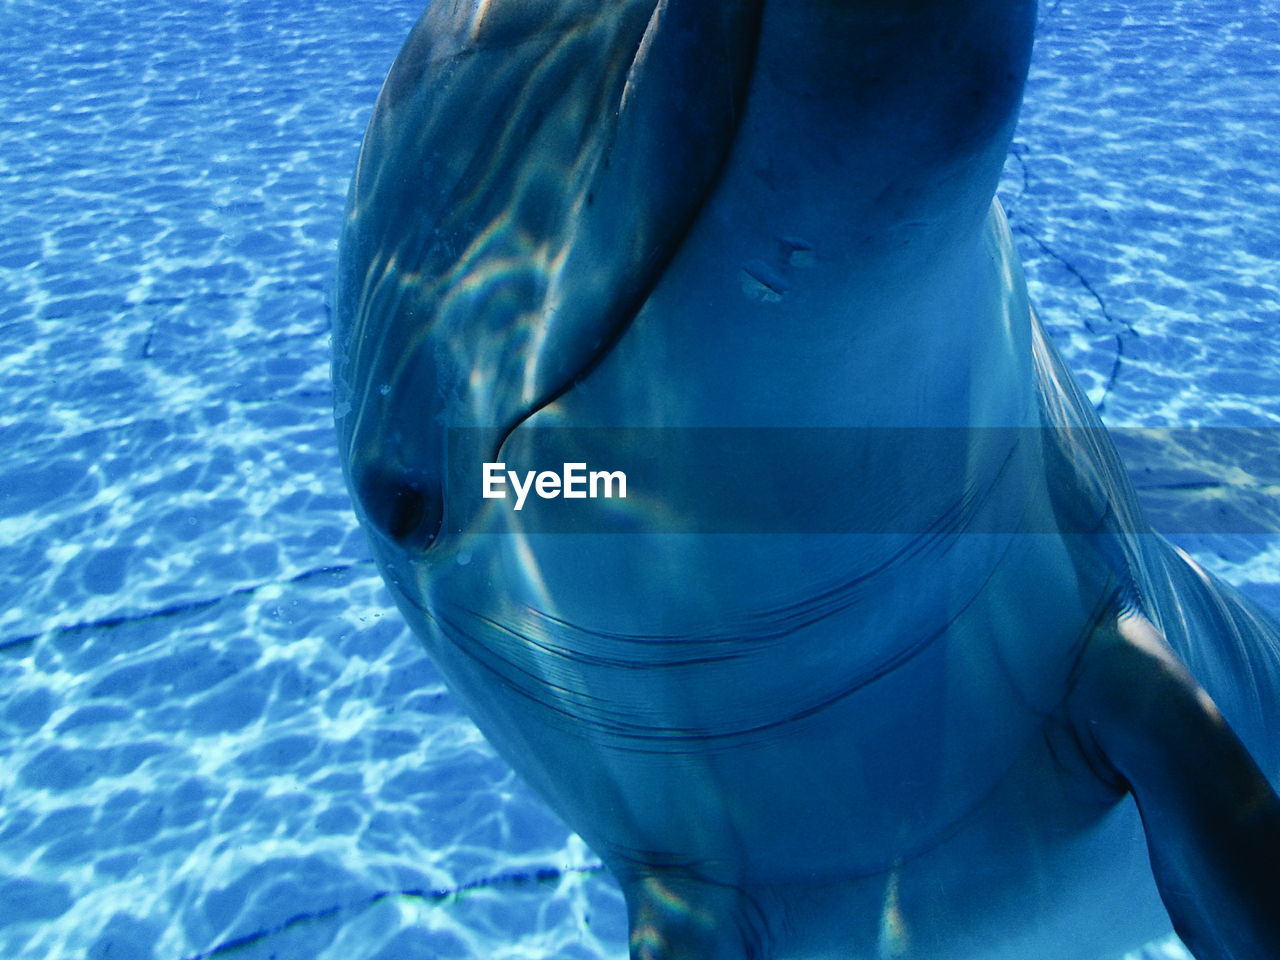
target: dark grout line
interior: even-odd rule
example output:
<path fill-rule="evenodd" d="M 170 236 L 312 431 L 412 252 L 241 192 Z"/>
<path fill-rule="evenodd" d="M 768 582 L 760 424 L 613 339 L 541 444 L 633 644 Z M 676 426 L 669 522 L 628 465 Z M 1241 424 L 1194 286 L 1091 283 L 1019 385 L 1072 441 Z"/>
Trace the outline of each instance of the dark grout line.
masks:
<path fill-rule="evenodd" d="M 165 618 L 209 608 L 234 597 L 250 595 L 267 587 L 300 583 L 319 576 L 341 572 L 373 564 L 373 560 L 358 560 L 347 564 L 326 566 L 304 571 L 284 580 L 266 581 L 255 585 L 237 588 L 220 596 L 177 604 L 138 614 L 110 616 L 90 621 L 53 627 L 38 633 L 0 639 L 0 653 L 6 653 L 24 645 L 29 645 L 41 637 L 52 634 L 64 634 L 89 630 L 106 630 L 127 624 Z"/>
<path fill-rule="evenodd" d="M 240 936 L 223 942 L 204 952 L 184 958 L 184 960 L 207 960 L 253 944 L 291 928 L 311 921 L 325 919 L 344 912 L 362 910 L 393 897 L 420 899 L 429 903 L 439 903 L 475 890 L 498 887 L 514 887 L 555 882 L 570 874 L 592 874 L 604 871 L 602 863 L 579 867 L 547 868 L 528 873 L 515 873 L 483 878 L 453 888 L 436 890 L 408 889 L 393 891 L 380 891 L 353 903 L 333 905 L 316 911 L 293 915 L 276 926 Z"/>
<path fill-rule="evenodd" d="M 126 301 L 125 305 L 132 307 L 143 306 L 172 306 L 194 301 L 201 302 L 206 301 L 251 300 L 259 297 L 261 293 L 242 290 L 206 290 L 183 296 L 150 296 L 140 300 Z M 299 289 L 308 289 L 327 295 L 329 286 L 322 280 L 276 279 L 267 282 L 268 292 L 284 292 Z"/>
<path fill-rule="evenodd" d="M 7 452 L 22 454 L 34 449 L 39 449 L 51 443 L 69 443 L 86 440 L 92 437 L 126 429 L 141 423 L 173 423 L 174 416 L 151 416 L 147 417 L 133 417 L 111 425 L 98 427 L 71 434 L 57 434 L 32 438 L 10 448 Z M 251 398 L 212 399 L 202 407 L 195 408 L 213 407 L 232 403 L 242 406 L 254 406 L 266 403 L 280 403 L 298 399 L 331 398 L 332 389 L 313 389 L 309 388 Z"/>
<path fill-rule="evenodd" d="M 88 315 L 133 310 L 143 307 L 174 306 L 193 301 L 202 302 L 241 301 L 253 300 L 261 296 L 261 292 L 208 290 L 181 296 L 152 296 L 133 301 L 123 294 L 114 305 L 96 310 L 21 317 L 0 323 L 0 330 L 25 322 L 41 322 L 73 320 Z M 320 295 L 328 313 L 328 299 L 331 292 L 329 282 L 315 279 L 301 280 L 289 280 L 281 278 L 269 281 L 267 285 L 267 293 L 286 292 L 301 289 L 312 290 Z"/>
<path fill-rule="evenodd" d="M 1052 248 L 1024 224 L 1019 224 L 1018 231 L 1031 240 L 1047 255 L 1062 264 L 1066 270 L 1074 276 L 1097 303 L 1104 318 L 1113 328 L 1119 326 L 1136 336 L 1137 332 L 1128 322 L 1112 317 L 1103 299 L 1091 282 L 1068 260 Z M 1090 333 L 1097 333 L 1092 324 L 1085 320 Z"/>
<path fill-rule="evenodd" d="M 323 325 L 297 333 L 278 335 L 264 339 L 241 342 L 227 341 L 228 352 L 243 354 L 246 349 L 253 350 L 273 347 L 293 341 L 305 340 L 310 341 L 322 340 L 330 335 L 331 331 L 328 321 Z M 206 357 L 209 353 L 208 344 L 201 344 L 163 354 L 163 360 L 179 360 Z M 152 343 L 156 333 L 156 326 L 154 321 L 147 334 L 141 350 L 135 360 L 154 360 L 160 358 L 153 352 Z"/>
<path fill-rule="evenodd" d="M 1023 223 L 1015 229 L 1033 242 L 1046 254 L 1063 265 L 1066 270 L 1075 277 L 1096 302 L 1103 317 L 1113 329 L 1120 328 L 1113 335 L 1116 346 L 1115 357 L 1103 389 L 1103 395 L 1094 407 L 1100 415 L 1104 412 L 1108 397 L 1118 381 L 1125 356 L 1125 335 L 1136 337 L 1141 336 L 1130 322 L 1114 317 L 1099 292 L 1083 273 L 1065 257 L 1057 252 Z M 1086 317 L 1084 321 L 1087 330 L 1093 334 L 1099 333 Z"/>

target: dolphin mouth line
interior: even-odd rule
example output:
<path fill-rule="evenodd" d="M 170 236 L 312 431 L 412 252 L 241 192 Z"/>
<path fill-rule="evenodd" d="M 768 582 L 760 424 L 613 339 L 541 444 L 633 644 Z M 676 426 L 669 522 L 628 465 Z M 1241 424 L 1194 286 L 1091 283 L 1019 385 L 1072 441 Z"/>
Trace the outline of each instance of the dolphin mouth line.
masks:
<path fill-rule="evenodd" d="M 432 610 L 396 578 L 385 577 L 395 596 L 422 616 L 440 638 L 515 694 L 580 730 L 582 724 L 617 739 L 617 749 L 635 752 L 670 752 L 673 746 L 690 743 L 733 745 L 732 741 L 769 735 L 785 727 L 816 716 L 903 669 L 931 648 L 979 600 L 1012 545 L 1008 540 L 965 601 L 938 627 L 866 666 L 828 695 L 772 720 L 742 723 L 718 729 L 689 726 L 658 726 L 629 719 L 613 701 L 555 681 L 553 669 L 536 671 L 522 665 L 492 641 L 498 635 L 512 648 L 534 648 L 552 664 L 566 663 L 609 670 L 695 668 L 758 656 L 762 641 L 777 641 L 852 607 L 869 581 L 926 550 L 946 550 L 949 538 L 963 534 L 967 519 L 995 494 L 1019 446 L 1017 439 L 986 487 L 968 493 L 935 521 L 932 529 L 918 536 L 869 571 L 804 601 L 753 614 L 751 619 L 774 624 L 772 632 L 725 627 L 706 638 L 612 634 L 582 630 L 596 638 L 621 643 L 663 647 L 699 645 L 701 651 L 695 656 L 647 661 L 626 657 L 605 657 L 537 639 L 468 608 L 461 612 L 484 627 L 488 637 L 443 613 Z M 530 613 L 562 630 L 583 629 L 544 611 L 527 608 Z M 740 649 L 725 654 L 726 644 L 736 644 Z"/>
<path fill-rule="evenodd" d="M 676 745 L 717 742 L 732 746 L 731 741 L 769 734 L 817 715 L 849 699 L 873 684 L 887 678 L 907 666 L 928 650 L 946 633 L 954 619 L 964 613 L 976 599 L 976 595 L 944 625 L 882 661 L 850 683 L 817 702 L 773 720 L 721 729 L 690 727 L 665 727 L 615 719 L 596 718 L 557 704 L 552 704 L 473 654 L 464 644 L 458 646 L 479 664 L 501 679 L 510 689 L 542 707 L 549 707 L 557 714 L 575 724 L 588 723 L 595 729 L 631 743 L 617 745 L 619 749 L 644 753 L 665 753 L 671 751 L 641 744 L 665 744 Z M 546 680 L 517 667 L 517 671 L 545 688 L 550 686 Z M 551 685 L 551 689 L 571 693 L 580 699 L 580 693 Z M 448 627 L 466 636 L 457 624 L 446 621 Z M 612 702 L 601 700 L 607 707 Z"/>
<path fill-rule="evenodd" d="M 583 724 L 614 739 L 616 750 L 640 753 L 669 753 L 684 744 L 714 744 L 726 749 L 736 745 L 733 741 L 763 736 L 818 715 L 905 668 L 930 649 L 981 596 L 995 571 L 995 564 L 967 601 L 937 628 L 864 670 L 831 694 L 776 719 L 716 729 L 687 726 L 658 726 L 620 718 L 614 699 L 596 696 L 564 685 L 494 653 L 484 640 L 455 619 L 433 612 L 396 586 L 393 592 L 426 619 L 434 633 L 512 693 L 580 732 Z M 638 669 L 706 665 L 720 659 L 734 659 L 738 654 L 722 658 L 700 658 L 696 661 L 619 662 L 611 665 Z M 564 653 L 539 643 L 541 649 L 563 660 Z M 504 628 L 504 632 L 533 644 L 532 640 Z M 481 618 L 486 624 L 494 624 L 487 618 Z"/>

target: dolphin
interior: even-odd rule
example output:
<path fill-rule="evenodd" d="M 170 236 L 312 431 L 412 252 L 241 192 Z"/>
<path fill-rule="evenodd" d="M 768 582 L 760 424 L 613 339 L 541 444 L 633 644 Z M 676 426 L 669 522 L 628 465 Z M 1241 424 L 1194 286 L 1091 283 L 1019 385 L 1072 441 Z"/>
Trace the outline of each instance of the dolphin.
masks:
<path fill-rule="evenodd" d="M 1280 629 L 1147 527 L 1109 438 L 1034 316 L 995 190 L 1021 99 L 1036 11 L 1027 0 L 434 0 L 410 34 L 379 95 L 353 178 L 340 248 L 332 364 L 339 445 L 355 508 L 396 602 L 490 742 L 605 862 L 626 894 L 632 958 L 899 958 L 903 960 L 1093 960 L 1135 949 L 1173 928 L 1199 960 L 1263 960 L 1280 954 Z M 521 467 L 535 451 L 576 463 L 581 437 L 594 463 L 652 454 L 657 470 L 624 501 L 562 501 L 564 527 L 538 526 L 504 500 L 480 500 L 482 464 Z M 707 436 L 761 441 L 764 521 L 742 527 L 720 522 L 737 480 L 714 474 Z M 766 457 L 762 437 L 824 437 L 792 458 Z M 808 468 L 833 460 L 838 496 Z"/>

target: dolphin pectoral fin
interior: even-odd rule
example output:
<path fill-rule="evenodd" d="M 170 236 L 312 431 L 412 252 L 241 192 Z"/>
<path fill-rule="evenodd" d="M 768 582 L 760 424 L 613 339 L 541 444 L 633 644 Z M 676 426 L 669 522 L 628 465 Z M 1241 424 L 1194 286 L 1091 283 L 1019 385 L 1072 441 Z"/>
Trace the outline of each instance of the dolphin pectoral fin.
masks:
<path fill-rule="evenodd" d="M 1082 743 L 1097 747 L 1103 759 L 1128 786 L 1136 799 L 1146 834 L 1150 860 L 1159 891 L 1177 933 L 1198 960 L 1273 960 L 1280 955 L 1280 800 L 1256 763 L 1209 698 L 1149 621 L 1136 613 L 1125 613 L 1095 629 L 1082 655 L 1068 705 Z"/>
<path fill-rule="evenodd" d="M 624 884 L 629 920 L 630 960 L 764 960 L 772 955 L 767 938 L 747 897 L 735 887 L 682 877 L 646 876 Z"/>

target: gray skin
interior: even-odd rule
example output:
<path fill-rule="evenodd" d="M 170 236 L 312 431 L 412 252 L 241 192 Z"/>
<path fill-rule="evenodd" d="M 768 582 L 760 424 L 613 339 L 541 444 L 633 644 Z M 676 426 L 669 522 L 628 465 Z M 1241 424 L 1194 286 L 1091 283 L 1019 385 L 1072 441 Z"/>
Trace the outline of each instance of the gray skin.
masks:
<path fill-rule="evenodd" d="M 1280 635 L 1272 623 L 1146 528 L 1110 442 L 1034 317 L 994 190 L 1013 127 L 1030 49 L 1035 5 L 1014 0 L 559 0 L 437 0 L 414 29 L 381 92 L 353 181 L 341 252 L 333 361 L 340 445 L 356 508 L 396 601 L 488 739 L 605 861 L 627 894 L 633 958 L 875 958 L 1092 960 L 1130 950 L 1174 927 L 1200 960 L 1259 960 L 1280 956 L 1280 802 L 1266 779 L 1280 771 Z M 486 460 L 514 459 L 537 427 L 966 427 L 967 445 L 872 470 L 852 451 L 844 497 L 863 534 L 683 534 L 664 528 L 662 490 L 629 503 L 633 535 L 530 532 L 505 503 L 475 509 L 476 487 L 456 480 Z M 904 503 L 957 519 L 905 535 L 875 526 Z M 704 476 L 705 455 L 673 453 L 671 475 Z M 802 510 L 827 494 L 799 486 L 787 501 Z"/>

